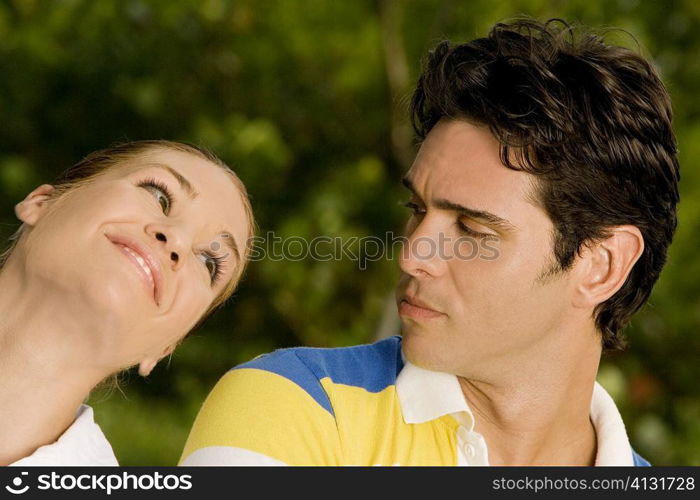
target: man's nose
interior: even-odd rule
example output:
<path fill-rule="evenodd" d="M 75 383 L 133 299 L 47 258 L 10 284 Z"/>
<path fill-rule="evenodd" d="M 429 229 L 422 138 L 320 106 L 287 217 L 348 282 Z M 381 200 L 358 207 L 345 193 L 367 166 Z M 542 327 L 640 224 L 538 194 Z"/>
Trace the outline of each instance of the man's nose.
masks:
<path fill-rule="evenodd" d="M 416 277 L 437 277 L 444 273 L 447 267 L 447 259 L 446 249 L 447 239 L 438 222 L 426 216 L 408 235 L 401 250 L 400 261 L 400 267 L 403 272 Z"/>

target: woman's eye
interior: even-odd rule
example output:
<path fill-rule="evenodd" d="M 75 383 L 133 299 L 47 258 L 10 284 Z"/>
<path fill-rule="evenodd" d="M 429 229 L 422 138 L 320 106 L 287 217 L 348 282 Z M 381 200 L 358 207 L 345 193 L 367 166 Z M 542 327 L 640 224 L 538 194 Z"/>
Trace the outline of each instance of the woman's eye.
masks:
<path fill-rule="evenodd" d="M 215 276 L 216 275 L 217 267 L 216 262 L 212 259 L 207 259 L 206 264 L 207 268 L 209 271 L 211 277 Z"/>
<path fill-rule="evenodd" d="M 170 211 L 173 199 L 172 195 L 166 185 L 154 179 L 149 179 L 138 184 L 142 187 L 153 193 L 163 212 L 166 216 Z"/>
<path fill-rule="evenodd" d="M 201 254 L 204 258 L 203 262 L 205 265 L 209 273 L 212 285 L 216 283 L 222 273 L 222 264 L 225 258 L 216 256 L 206 253 Z"/>
<path fill-rule="evenodd" d="M 208 271 L 210 276 L 214 276 L 216 272 L 216 263 L 213 257 L 206 253 L 203 253 L 199 255 L 201 259 Z"/>
<path fill-rule="evenodd" d="M 158 196 L 158 200 L 164 213 L 167 213 L 169 209 L 169 202 L 166 196 L 161 193 L 163 192 L 159 192 L 161 196 Z"/>

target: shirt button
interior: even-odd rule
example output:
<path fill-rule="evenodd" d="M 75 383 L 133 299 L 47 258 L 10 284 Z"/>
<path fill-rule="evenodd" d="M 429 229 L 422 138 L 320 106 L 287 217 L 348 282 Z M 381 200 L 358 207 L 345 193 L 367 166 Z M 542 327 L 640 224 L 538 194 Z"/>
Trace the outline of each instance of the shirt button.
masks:
<path fill-rule="evenodd" d="M 470 458 L 472 458 L 475 456 L 476 452 L 474 446 L 470 444 L 467 444 L 465 447 L 465 451 L 466 455 Z"/>

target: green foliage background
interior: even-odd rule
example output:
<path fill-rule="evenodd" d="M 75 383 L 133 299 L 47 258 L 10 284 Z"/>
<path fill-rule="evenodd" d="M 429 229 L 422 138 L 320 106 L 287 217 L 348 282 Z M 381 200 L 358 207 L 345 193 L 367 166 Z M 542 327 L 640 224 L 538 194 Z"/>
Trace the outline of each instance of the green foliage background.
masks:
<path fill-rule="evenodd" d="M 700 260 L 696 253 L 700 220 L 700 120 L 700 4 L 694 0 L 594 0 L 344 1 L 322 0 L 99 0 L 0 1 L 0 235 L 4 242 L 17 226 L 12 209 L 33 187 L 47 181 L 87 153 L 125 139 L 164 138 L 198 143 L 213 149 L 239 173 L 251 192 L 262 235 L 271 230 L 282 236 L 368 236 L 400 231 L 406 215 L 397 203 L 404 195 L 398 181 L 412 154 L 404 106 L 425 52 L 443 38 L 460 41 L 484 35 L 493 23 L 521 14 L 541 18 L 558 17 L 596 27 L 621 27 L 635 35 L 643 53 L 655 60 L 673 96 L 682 168 L 680 224 L 669 262 L 650 302 L 628 331 L 632 349 L 602 364 L 599 379 L 619 403 L 635 448 L 655 464 L 700 465 L 700 335 Z M 123 465 L 175 465 L 194 417 L 208 390 L 228 368 L 263 352 L 290 345 L 341 346 L 372 341 L 398 273 L 395 260 L 372 261 L 364 271 L 353 261 L 268 261 L 254 262 L 234 299 L 200 328 L 146 381 L 131 373 L 119 390 L 95 392 L 90 403 Z M 629 38 L 615 34 L 615 39 L 632 46 Z"/>

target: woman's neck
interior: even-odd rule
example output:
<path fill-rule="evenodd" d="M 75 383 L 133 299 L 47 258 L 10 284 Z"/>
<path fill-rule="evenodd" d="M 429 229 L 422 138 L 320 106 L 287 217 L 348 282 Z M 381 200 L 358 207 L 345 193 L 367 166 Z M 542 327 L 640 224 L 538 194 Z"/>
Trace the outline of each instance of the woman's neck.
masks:
<path fill-rule="evenodd" d="M 0 442 L 4 444 L 0 449 L 0 465 L 6 465 L 31 454 L 40 446 L 54 442 L 73 422 L 77 410 L 94 386 L 110 373 L 108 369 L 101 369 L 91 363 L 91 347 L 87 330 L 90 325 L 80 323 L 86 318 L 73 309 L 58 290 L 52 290 L 40 283 L 28 284 L 19 270 L 6 265 L 0 272 L 0 377 Z"/>

